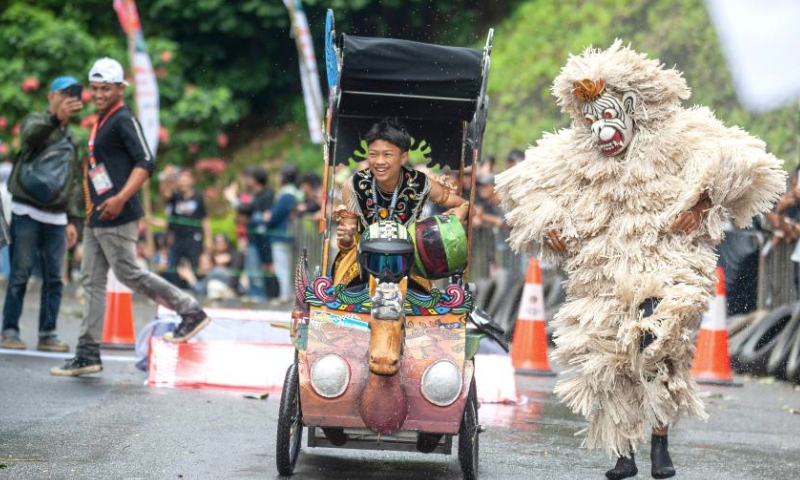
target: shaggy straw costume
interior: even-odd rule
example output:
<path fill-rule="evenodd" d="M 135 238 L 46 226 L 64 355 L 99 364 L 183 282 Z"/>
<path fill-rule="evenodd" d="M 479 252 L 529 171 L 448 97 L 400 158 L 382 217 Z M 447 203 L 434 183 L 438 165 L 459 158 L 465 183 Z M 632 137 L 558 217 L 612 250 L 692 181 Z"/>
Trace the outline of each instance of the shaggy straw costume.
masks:
<path fill-rule="evenodd" d="M 550 264 L 563 264 L 568 276 L 567 301 L 555 317 L 556 346 L 554 360 L 571 369 L 572 375 L 558 383 L 554 392 L 573 410 L 590 420 L 584 445 L 617 456 L 629 456 L 649 433 L 649 428 L 673 425 L 683 414 L 707 418 L 689 371 L 694 350 L 691 337 L 710 301 L 716 260 L 714 246 L 724 237 L 723 224 L 731 218 L 736 226 L 747 227 L 755 214 L 768 210 L 785 188 L 782 162 L 765 151 L 765 143 L 738 128 L 727 128 L 705 107 L 682 108 L 680 101 L 690 98 L 690 91 L 681 74 L 616 42 L 607 51 L 588 49 L 579 56 L 571 56 L 552 87 L 561 109 L 573 118 L 572 127 L 544 137 L 527 151 L 525 160 L 497 177 L 497 189 L 513 229 L 509 241 L 514 250 L 539 255 Z M 625 150 L 615 156 L 604 156 L 586 121 L 583 101 L 576 97 L 576 82 L 602 80 L 606 93 L 620 98 L 633 92 L 637 100 L 630 112 L 634 134 Z M 669 233 L 669 226 L 681 212 L 690 210 L 706 194 L 712 203 L 695 232 Z M 558 230 L 569 248 L 565 255 L 558 254 L 544 240 L 549 230 Z M 643 316 L 640 306 L 648 299 L 660 299 L 651 316 Z M 643 349 L 645 334 L 656 339 Z"/>

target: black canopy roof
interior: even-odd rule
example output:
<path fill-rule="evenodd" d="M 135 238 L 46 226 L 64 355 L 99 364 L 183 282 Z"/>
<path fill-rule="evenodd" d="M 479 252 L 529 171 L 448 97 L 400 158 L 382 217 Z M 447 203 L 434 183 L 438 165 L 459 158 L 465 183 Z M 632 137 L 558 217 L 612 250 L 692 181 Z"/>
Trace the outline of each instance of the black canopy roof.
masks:
<path fill-rule="evenodd" d="M 340 87 L 342 91 L 353 91 L 462 99 L 475 101 L 480 93 L 482 78 L 481 64 L 483 52 L 479 49 L 443 46 L 398 39 L 358 37 L 342 34 L 342 61 Z"/>
<path fill-rule="evenodd" d="M 345 164 L 352 159 L 364 158 L 360 144 L 363 136 L 372 124 L 385 117 L 397 117 L 406 125 L 416 144 L 422 142 L 431 148 L 428 165 L 448 166 L 456 170 L 460 166 L 466 122 L 473 119 L 481 92 L 483 49 L 442 46 L 398 39 L 360 37 L 343 34 L 340 47 L 339 96 L 332 133 L 337 140 L 333 158 L 335 164 Z"/>

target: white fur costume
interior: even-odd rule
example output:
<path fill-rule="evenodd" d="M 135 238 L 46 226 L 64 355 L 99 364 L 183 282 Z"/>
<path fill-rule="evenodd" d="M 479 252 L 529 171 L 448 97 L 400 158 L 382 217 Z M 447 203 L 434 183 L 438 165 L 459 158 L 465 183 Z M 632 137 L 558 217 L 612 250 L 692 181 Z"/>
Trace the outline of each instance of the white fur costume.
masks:
<path fill-rule="evenodd" d="M 689 372 L 694 351 L 691 336 L 711 298 L 716 258 L 713 247 L 723 238 L 723 223 L 730 218 L 738 226 L 748 226 L 753 216 L 769 209 L 786 186 L 781 161 L 765 151 L 765 143 L 738 128 L 726 128 L 707 107 L 682 108 L 680 102 L 691 94 L 681 74 L 616 42 L 607 51 L 588 49 L 579 56 L 571 56 L 554 83 L 553 91 L 563 111 L 573 117 L 572 127 L 544 137 L 527 151 L 525 161 L 498 176 L 496 187 L 513 228 L 509 242 L 515 250 L 541 256 L 550 264 L 563 264 L 568 275 L 567 300 L 554 319 L 556 338 L 555 360 L 573 372 L 557 384 L 555 392 L 572 410 L 590 420 L 585 446 L 603 449 L 610 455 L 627 456 L 649 433 L 650 426 L 668 426 L 684 415 L 707 416 Z M 620 97 L 631 92 L 639 99 L 632 111 L 635 132 L 626 149 L 617 156 L 604 156 L 585 121 L 584 104 L 574 95 L 575 83 L 585 79 L 604 80 L 606 92 Z M 669 233 L 669 227 L 679 214 L 692 208 L 705 193 L 713 204 L 694 233 Z M 543 240 L 549 230 L 558 230 L 569 250 L 561 256 Z M 652 316 L 644 318 L 638 307 L 648 298 L 661 299 Z M 640 353 L 640 340 L 645 331 L 651 332 L 657 339 Z"/>

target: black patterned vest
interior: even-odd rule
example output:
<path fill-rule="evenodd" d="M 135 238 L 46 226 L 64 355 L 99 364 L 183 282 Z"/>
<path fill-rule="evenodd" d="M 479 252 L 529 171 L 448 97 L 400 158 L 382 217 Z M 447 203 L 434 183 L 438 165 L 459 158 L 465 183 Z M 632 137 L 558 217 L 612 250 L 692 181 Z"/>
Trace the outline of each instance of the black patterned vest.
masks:
<path fill-rule="evenodd" d="M 405 166 L 400 169 L 401 183 L 398 193 L 398 199 L 393 213 L 392 219 L 406 226 L 419 219 L 423 207 L 428 198 L 430 190 L 429 178 L 423 173 Z M 372 223 L 389 218 L 382 218 L 381 214 L 387 217 L 390 209 L 393 192 L 384 192 L 378 188 L 377 205 L 373 205 L 373 176 L 369 168 L 356 172 L 350 179 L 355 201 L 352 207 L 356 207 L 360 218 L 359 233 Z"/>

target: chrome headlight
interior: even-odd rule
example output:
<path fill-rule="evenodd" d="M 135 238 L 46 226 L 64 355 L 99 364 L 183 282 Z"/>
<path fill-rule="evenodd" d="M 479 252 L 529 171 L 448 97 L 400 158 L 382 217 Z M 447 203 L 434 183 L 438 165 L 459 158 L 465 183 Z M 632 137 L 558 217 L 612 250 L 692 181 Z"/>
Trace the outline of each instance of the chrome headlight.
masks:
<path fill-rule="evenodd" d="M 438 360 L 429 366 L 425 371 L 422 377 L 421 386 L 421 390 L 424 397 L 433 404 L 439 406 L 446 406 L 452 404 L 460 395 L 462 388 L 462 376 L 459 368 L 452 360 Z"/>
<path fill-rule="evenodd" d="M 312 367 L 310 376 L 311 384 L 316 393 L 325 398 L 334 398 L 343 394 L 349 383 L 350 372 L 348 363 L 341 357 L 335 354 L 329 354 L 316 361 Z"/>

